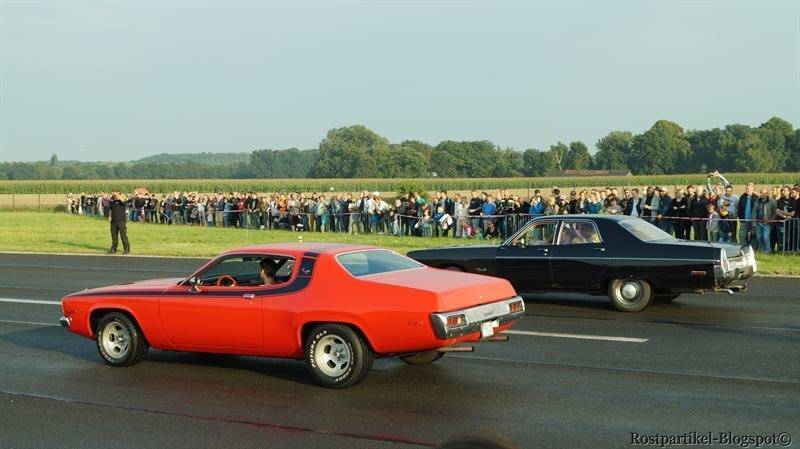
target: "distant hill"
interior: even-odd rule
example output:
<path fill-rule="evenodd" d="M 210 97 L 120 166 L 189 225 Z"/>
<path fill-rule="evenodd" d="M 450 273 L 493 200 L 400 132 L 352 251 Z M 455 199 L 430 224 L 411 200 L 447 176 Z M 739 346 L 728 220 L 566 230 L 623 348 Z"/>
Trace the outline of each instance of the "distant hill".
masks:
<path fill-rule="evenodd" d="M 220 153 L 202 152 L 200 153 L 187 153 L 173 154 L 163 153 L 142 158 L 132 162 L 141 163 L 145 162 L 160 163 L 165 163 L 169 162 L 176 163 L 182 163 L 191 161 L 206 165 L 228 165 L 241 162 L 247 164 L 250 160 L 251 153 L 247 152 L 231 153 Z"/>

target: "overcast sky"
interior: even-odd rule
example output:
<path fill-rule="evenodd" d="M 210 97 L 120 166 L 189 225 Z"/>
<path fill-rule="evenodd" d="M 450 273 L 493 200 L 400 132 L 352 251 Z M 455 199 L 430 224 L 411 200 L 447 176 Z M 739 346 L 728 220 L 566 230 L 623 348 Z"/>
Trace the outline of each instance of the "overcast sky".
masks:
<path fill-rule="evenodd" d="M 315 148 L 329 128 L 361 123 L 397 143 L 407 138 L 427 141 L 488 139 L 504 147 L 544 149 L 556 141 L 582 140 L 592 148 L 598 139 L 615 128 L 640 132 L 664 117 L 689 129 L 710 128 L 737 122 L 756 126 L 775 115 L 800 124 L 800 2 L 485 2 L 412 3 L 302 2 L 18 2 L 0 1 L 0 160 L 45 160 L 54 152 L 63 160 L 129 160 L 163 152 L 237 152 L 265 148 Z"/>

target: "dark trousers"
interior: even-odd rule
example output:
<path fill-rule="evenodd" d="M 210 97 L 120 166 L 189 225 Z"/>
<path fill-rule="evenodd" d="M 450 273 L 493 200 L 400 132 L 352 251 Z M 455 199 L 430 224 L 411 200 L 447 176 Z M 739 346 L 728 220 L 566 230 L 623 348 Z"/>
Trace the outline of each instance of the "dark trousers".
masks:
<path fill-rule="evenodd" d="M 694 240 L 707 240 L 707 232 L 706 223 L 702 220 L 692 220 L 692 225 L 694 233 Z"/>
<path fill-rule="evenodd" d="M 673 225 L 675 233 L 675 237 L 679 239 L 686 239 L 686 231 L 685 227 L 687 223 L 682 220 L 678 219 L 676 219 Z"/>
<path fill-rule="evenodd" d="M 112 242 L 111 251 L 116 252 L 118 245 L 118 233 L 121 238 L 123 246 L 123 251 L 130 251 L 130 245 L 127 236 L 126 222 L 111 222 L 110 227 Z"/>

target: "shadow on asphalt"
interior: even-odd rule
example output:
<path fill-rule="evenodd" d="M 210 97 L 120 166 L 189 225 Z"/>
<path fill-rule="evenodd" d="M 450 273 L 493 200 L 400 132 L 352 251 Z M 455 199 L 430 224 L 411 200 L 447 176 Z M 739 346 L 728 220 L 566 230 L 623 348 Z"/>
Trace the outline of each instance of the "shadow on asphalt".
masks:
<path fill-rule="evenodd" d="M 147 369 L 152 375 L 154 371 L 162 371 L 164 376 L 193 367 L 199 368 L 190 375 L 206 376 L 209 371 L 201 368 L 216 368 L 232 370 L 247 371 L 270 378 L 284 380 L 298 385 L 319 387 L 307 371 L 304 361 L 288 359 L 220 354 L 155 350 L 151 348 L 140 365 L 136 366 Z M 445 365 L 447 359 L 428 366 L 409 366 L 394 357 L 376 359 L 370 374 L 365 380 L 365 384 L 379 384 L 404 389 L 413 384 L 416 390 L 421 386 L 425 389 L 429 387 L 433 396 L 442 384 L 457 390 L 463 389 L 464 394 L 475 395 L 475 383 L 456 375 Z M 5 342 L 34 351 L 55 352 L 95 366 L 106 366 L 97 351 L 95 341 L 75 335 L 59 327 L 40 327 L 0 335 L 0 342 Z M 489 400 L 496 395 L 491 394 L 485 399 Z"/>

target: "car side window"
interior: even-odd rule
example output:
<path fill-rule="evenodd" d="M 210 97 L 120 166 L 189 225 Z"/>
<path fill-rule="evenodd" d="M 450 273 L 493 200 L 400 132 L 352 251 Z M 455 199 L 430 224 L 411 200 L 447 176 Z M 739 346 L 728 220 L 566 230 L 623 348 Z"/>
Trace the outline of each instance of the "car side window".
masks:
<path fill-rule="evenodd" d="M 559 240 L 559 245 L 592 244 L 601 243 L 601 238 L 594 222 L 588 221 L 565 220 L 562 224 Z"/>
<path fill-rule="evenodd" d="M 203 285 L 211 286 L 216 285 L 226 286 L 233 285 L 230 279 L 234 280 L 236 286 L 245 287 L 265 285 L 261 276 L 262 260 L 268 259 L 275 270 L 274 279 L 276 284 L 287 282 L 291 278 L 295 263 L 294 259 L 281 256 L 257 255 L 236 255 L 219 261 L 197 275 Z"/>
<path fill-rule="evenodd" d="M 532 225 L 520 236 L 512 243 L 517 246 L 521 245 L 526 246 L 535 246 L 554 245 L 558 222 L 552 221 L 546 222 L 538 222 Z"/>

